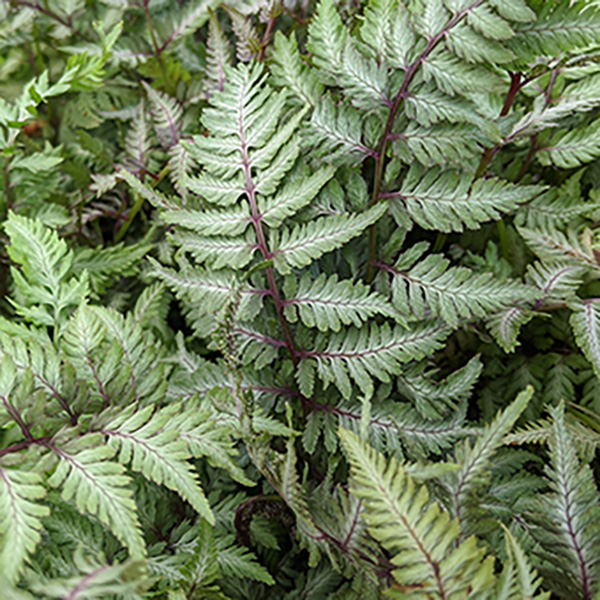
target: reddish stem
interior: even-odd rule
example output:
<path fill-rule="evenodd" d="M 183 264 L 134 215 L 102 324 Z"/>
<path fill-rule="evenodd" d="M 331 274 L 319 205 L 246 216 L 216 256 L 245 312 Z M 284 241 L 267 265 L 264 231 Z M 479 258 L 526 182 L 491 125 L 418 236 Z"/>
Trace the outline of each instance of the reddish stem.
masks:
<path fill-rule="evenodd" d="M 385 154 L 388 142 L 391 138 L 393 125 L 402 100 L 407 96 L 408 88 L 422 64 L 449 32 L 453 28 L 471 11 L 481 4 L 484 0 L 477 0 L 468 7 L 456 13 L 441 30 L 428 41 L 424 50 L 414 62 L 406 70 L 405 77 L 391 107 L 379 148 L 375 159 L 376 164 L 371 205 L 375 204 L 379 201 Z M 369 258 L 366 278 L 367 282 L 373 281 L 374 273 L 372 264 L 375 259 L 376 247 L 376 223 L 370 227 L 369 240 Z"/>

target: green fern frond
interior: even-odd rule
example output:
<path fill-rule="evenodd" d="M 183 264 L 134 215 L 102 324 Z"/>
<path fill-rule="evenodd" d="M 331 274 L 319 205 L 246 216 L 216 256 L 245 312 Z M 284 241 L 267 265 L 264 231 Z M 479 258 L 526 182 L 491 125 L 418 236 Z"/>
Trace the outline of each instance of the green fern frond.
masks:
<path fill-rule="evenodd" d="M 209 22 L 209 31 L 207 43 L 206 70 L 206 77 L 209 84 L 209 91 L 215 89 L 219 91 L 223 91 L 225 82 L 225 67 L 231 65 L 231 49 L 229 43 L 215 14 L 210 8 L 208 8 Z"/>
<path fill-rule="evenodd" d="M 41 539 L 42 518 L 49 515 L 49 508 L 38 502 L 47 495 L 38 473 L 0 466 L 0 570 L 5 578 L 13 584 L 17 581 L 26 563 Z"/>
<path fill-rule="evenodd" d="M 455 442 L 476 432 L 465 424 L 464 404 L 453 413 L 442 418 L 425 418 L 405 403 L 389 401 L 383 404 L 372 406 L 368 421 L 370 443 L 380 451 L 387 451 L 397 456 L 407 456 L 419 460 L 431 454 L 439 455 L 451 448 Z M 336 449 L 337 443 L 336 433 L 339 427 L 358 433 L 363 419 L 362 406 L 356 402 L 344 401 L 335 404 L 324 404 L 304 403 L 312 410 L 303 439 L 307 451 L 313 449 L 319 436 L 322 432 L 327 449 L 332 452 Z"/>
<path fill-rule="evenodd" d="M 170 415 L 168 411 L 154 412 L 154 406 L 149 406 L 134 413 L 135 405 L 119 413 L 117 417 L 110 419 L 102 425 L 102 433 L 107 436 L 109 445 L 118 451 L 118 461 L 125 465 L 131 464 L 131 470 L 141 473 L 145 477 L 174 491 L 191 504 L 195 510 L 210 523 L 215 524 L 214 516 L 191 464 L 187 461 L 190 457 L 185 441 L 180 439 L 177 430 L 166 428 Z"/>
<path fill-rule="evenodd" d="M 580 2 L 561 3 L 555 6 L 551 5 L 542 5 L 535 20 L 531 19 L 526 23 L 521 24 L 515 28 L 516 35 L 511 41 L 511 45 L 517 55 L 522 56 L 532 53 L 554 56 L 565 50 L 572 52 L 600 42 L 600 38 L 597 27 L 600 22 L 600 13 L 595 9 L 586 10 L 586 2 Z"/>
<path fill-rule="evenodd" d="M 298 374 L 300 389 L 305 396 L 312 396 L 314 382 L 307 378 L 305 371 L 315 369 L 322 381 L 326 383 L 334 383 L 345 398 L 349 398 L 352 391 L 351 379 L 355 381 L 363 393 L 370 396 L 373 392 L 373 378 L 386 382 L 390 380 L 389 376 L 399 374 L 401 363 L 419 359 L 434 352 L 442 346 L 442 342 L 449 335 L 450 330 L 440 322 L 419 323 L 410 331 L 399 325 L 393 328 L 386 324 L 381 326 L 374 324 L 360 328 L 352 328 L 346 331 L 326 337 L 322 334 L 318 337 L 313 350 L 303 352 Z"/>
<path fill-rule="evenodd" d="M 406 211 L 415 222 L 426 229 L 434 229 L 447 232 L 454 231 L 463 231 L 465 226 L 470 229 L 479 229 L 480 223 L 499 218 L 503 212 L 510 212 L 539 193 L 541 189 L 535 186 L 525 187 L 517 187 L 510 183 L 495 179 L 478 179 L 474 181 L 467 175 L 461 176 L 453 172 L 431 169 L 424 173 L 419 167 L 412 167 L 404 180 L 400 190 L 387 195 L 391 198 L 392 214 L 396 205 L 398 211 Z"/>
<path fill-rule="evenodd" d="M 540 227 L 545 228 L 561 228 L 577 222 L 590 215 L 600 208 L 600 202 L 592 197 L 586 199 L 582 194 L 580 182 L 584 171 L 580 172 L 571 177 L 560 187 L 553 187 L 526 204 L 517 214 L 515 220 L 518 224 L 533 229 Z"/>
<path fill-rule="evenodd" d="M 398 380 L 398 390 L 404 396 L 412 400 L 420 414 L 427 418 L 435 419 L 458 410 L 460 402 L 469 398 L 476 383 L 483 369 L 483 365 L 479 356 L 475 356 L 464 366 L 452 372 L 441 381 L 436 381 L 432 373 L 424 372 L 425 364 L 405 368 L 403 373 Z"/>
<path fill-rule="evenodd" d="M 299 225 L 291 229 L 282 229 L 277 237 L 274 233 L 270 241 L 273 248 L 273 259 L 275 267 L 281 274 L 286 275 L 290 273 L 292 268 L 298 268 L 307 266 L 326 253 L 339 248 L 345 244 L 351 239 L 359 235 L 378 220 L 387 210 L 386 203 L 382 202 L 374 206 L 363 213 L 353 213 L 321 218 L 308 224 Z"/>
<path fill-rule="evenodd" d="M 397 568 L 392 572 L 401 593 L 411 593 L 413 597 L 438 599 L 471 594 L 484 594 L 494 584 L 493 559 L 486 557 L 484 551 L 478 547 L 476 540 L 472 537 L 459 544 L 459 524 L 443 511 L 437 502 L 431 502 L 426 486 L 416 486 L 413 480 L 394 458 L 387 460 L 349 431 L 341 429 L 339 434 L 351 466 L 351 493 L 363 500 L 364 516 L 371 534 L 387 550 L 393 554 L 392 562 Z"/>
<path fill-rule="evenodd" d="M 499 311 L 487 319 L 487 325 L 491 333 L 498 344 L 505 352 L 512 352 L 520 344 L 518 337 L 522 327 L 530 321 L 536 316 L 536 312 L 519 307 L 509 307 Z"/>
<path fill-rule="evenodd" d="M 294 323 L 299 319 L 308 327 L 316 327 L 321 331 L 340 331 L 342 325 L 352 325 L 359 327 L 375 314 L 380 314 L 400 320 L 399 316 L 386 299 L 360 282 L 352 282 L 348 280 L 339 281 L 336 275 L 328 277 L 323 274 L 313 281 L 306 272 L 298 282 L 294 276 L 286 278 L 284 286 L 286 297 L 284 301 L 284 313 L 289 322 Z"/>
<path fill-rule="evenodd" d="M 248 478 L 238 463 L 238 452 L 232 440 L 232 428 L 229 423 L 220 422 L 219 415 L 215 415 L 205 410 L 200 410 L 193 401 L 188 402 L 185 409 L 176 414 L 172 405 L 166 410 L 170 415 L 169 419 L 164 428 L 179 435 L 179 440 L 185 443 L 187 449 L 194 458 L 207 458 L 210 464 L 216 467 L 227 470 L 233 479 L 246 486 L 254 486 L 255 482 Z"/>
<path fill-rule="evenodd" d="M 527 406 L 535 390 L 530 387 L 518 395 L 516 399 L 485 428 L 477 438 L 472 447 L 468 441 L 457 448 L 455 459 L 460 466 L 459 470 L 446 476 L 445 483 L 452 498 L 451 502 L 455 516 L 460 520 L 464 518 L 465 505 L 480 486 L 482 481 L 489 476 L 487 469 L 494 454 L 502 445 L 505 436 L 512 428 L 519 417 Z"/>
<path fill-rule="evenodd" d="M 11 213 L 5 224 L 5 229 L 11 240 L 8 252 L 12 260 L 20 266 L 21 270 L 11 266 L 11 272 L 19 293 L 13 302 L 16 308 L 23 316 L 37 324 L 60 327 L 64 324 L 69 314 L 88 295 L 88 279 L 84 272 L 79 279 L 69 275 L 73 265 L 74 255 L 65 242 L 59 238 L 57 233 L 46 228 L 39 222 Z"/>
<path fill-rule="evenodd" d="M 129 488 L 130 479 L 125 473 L 125 469 L 118 463 L 110 460 L 115 454 L 115 449 L 102 444 L 102 434 L 89 434 L 59 447 L 53 447 L 53 457 L 57 464 L 48 481 L 49 486 L 62 488 L 61 496 L 64 501 L 74 500 L 78 510 L 96 515 L 127 548 L 133 558 L 143 558 L 146 554 L 145 542 L 142 536 L 132 492 Z"/>
<path fill-rule="evenodd" d="M 323 91 L 323 86 L 318 80 L 314 72 L 303 65 L 298 49 L 297 42 L 293 33 L 287 38 L 280 32 L 276 32 L 274 40 L 272 57 L 273 63 L 271 70 L 275 83 L 280 86 L 292 90 L 293 94 L 288 100 L 302 104 L 307 104 L 314 107 L 319 104 Z"/>
<path fill-rule="evenodd" d="M 246 548 L 234 545 L 234 536 L 227 536 L 220 538 L 217 542 L 217 562 L 223 577 L 234 577 L 242 579 L 258 581 L 270 585 L 274 585 L 275 581 L 266 568 L 257 562 L 256 556 Z"/>
<path fill-rule="evenodd" d="M 569 583 L 567 588 L 564 583 L 554 590 L 563 596 L 568 595 L 579 598 L 592 598 L 598 587 L 600 572 L 598 561 L 600 540 L 599 520 L 600 516 L 600 506 L 598 502 L 598 494 L 590 467 L 579 463 L 574 446 L 564 422 L 564 407 L 562 404 L 550 410 L 553 420 L 552 433 L 549 439 L 550 462 L 545 469 L 551 490 L 533 504 L 536 525 L 531 532 L 541 545 L 537 549 L 554 567 L 567 576 Z M 547 580 L 554 588 L 557 584 L 558 577 Z"/>
<path fill-rule="evenodd" d="M 121 243 L 116 245 L 104 248 L 83 248 L 75 252 L 71 270 L 72 274 L 80 278 L 87 272 L 91 289 L 97 296 L 104 293 L 107 287 L 119 277 L 134 275 L 138 270 L 140 262 L 151 249 L 151 244 L 142 243 L 126 246 Z"/>
<path fill-rule="evenodd" d="M 583 282 L 583 277 L 585 273 L 585 268 L 576 264 L 564 262 L 553 262 L 549 264 L 538 261 L 529 265 L 527 271 L 527 278 L 543 292 L 547 295 L 554 298 L 565 299 L 573 297 Z"/>
<path fill-rule="evenodd" d="M 181 107 L 175 99 L 162 92 L 155 90 L 144 82 L 142 82 L 148 96 L 156 133 L 160 142 L 163 147 L 169 147 L 175 144 L 179 141 L 181 132 L 181 123 L 183 115 L 183 111 Z"/>
<path fill-rule="evenodd" d="M 326 97 L 317 104 L 311 118 L 310 128 L 305 134 L 305 143 L 310 145 L 314 150 L 316 156 L 322 157 L 325 162 L 338 166 L 344 165 L 351 166 L 361 163 L 368 155 L 373 157 L 377 154 L 363 139 L 362 115 L 354 108 L 346 103 L 341 103 L 336 106 L 332 100 Z"/>
<path fill-rule="evenodd" d="M 573 300 L 569 302 L 569 306 L 572 310 L 570 321 L 577 344 L 580 348 L 585 356 L 591 364 L 597 376 L 600 377 L 600 308 L 598 299 L 589 299 L 585 300 Z"/>
<path fill-rule="evenodd" d="M 535 569 L 530 566 L 527 555 L 509 529 L 503 526 L 506 548 L 506 552 L 508 559 L 497 582 L 496 595 L 496 600 L 550 600 L 550 593 L 539 590 L 542 582 Z"/>
<path fill-rule="evenodd" d="M 560 231 L 553 227 L 540 227 L 533 229 L 518 226 L 519 233 L 525 240 L 528 246 L 544 261 L 551 262 L 564 261 L 587 268 L 593 271 L 599 268 L 590 246 L 585 244 L 581 236 L 574 229 L 569 229 L 565 232 Z"/>
<path fill-rule="evenodd" d="M 401 255 L 394 267 L 384 268 L 393 275 L 392 290 L 394 306 L 402 313 L 407 315 L 411 313 L 418 319 L 424 318 L 427 308 L 432 317 L 440 316 L 450 327 L 457 328 L 460 319 L 469 319 L 475 317 L 481 317 L 514 304 L 519 304 L 539 298 L 539 294 L 536 290 L 517 281 L 496 279 L 491 273 L 475 274 L 466 267 L 450 267 L 450 261 L 439 254 L 430 254 L 423 260 L 417 263 L 415 253 L 409 250 L 409 256 Z"/>
<path fill-rule="evenodd" d="M 591 161 L 600 156 L 600 144 L 598 140 L 600 129 L 600 121 L 596 121 L 580 129 L 574 129 L 567 132 L 560 132 L 551 138 L 546 146 L 541 149 L 538 155 L 541 164 L 546 166 L 552 164 L 564 169 L 574 168 Z"/>

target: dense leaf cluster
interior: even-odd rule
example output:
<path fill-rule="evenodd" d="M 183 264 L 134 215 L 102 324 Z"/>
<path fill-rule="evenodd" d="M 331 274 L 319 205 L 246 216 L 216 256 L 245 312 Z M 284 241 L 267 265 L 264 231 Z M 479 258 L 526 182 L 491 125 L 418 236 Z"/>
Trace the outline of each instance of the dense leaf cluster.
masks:
<path fill-rule="evenodd" d="M 600 438 L 600 243 L 596 232 L 600 211 L 600 2 L 560 0 L 233 0 L 223 5 L 217 0 L 0 0 L 0 8 L 0 482 L 0 590 L 8 599 L 63 598 L 198 600 L 367 600 L 376 598 L 530 600 L 557 598 L 590 600 L 600 597 L 600 501 L 596 452 Z"/>

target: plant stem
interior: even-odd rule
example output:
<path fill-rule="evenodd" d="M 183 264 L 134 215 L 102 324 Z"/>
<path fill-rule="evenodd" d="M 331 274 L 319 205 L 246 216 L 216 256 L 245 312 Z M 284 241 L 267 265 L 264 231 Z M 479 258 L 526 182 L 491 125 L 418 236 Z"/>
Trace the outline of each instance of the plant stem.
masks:
<path fill-rule="evenodd" d="M 12 208 L 12 204 L 10 182 L 10 166 L 11 156 L 5 158 L 4 162 L 3 171 L 3 180 L 7 211 Z"/>
<path fill-rule="evenodd" d="M 30 8 L 38 11 L 61 24 L 69 29 L 80 38 L 85 41 L 90 41 L 90 39 L 73 25 L 70 19 L 65 19 L 38 3 L 30 2 L 26 0 L 10 0 L 11 4 Z"/>
<path fill-rule="evenodd" d="M 259 54 L 257 58 L 258 62 L 262 62 L 264 59 L 267 47 L 275 25 L 278 16 L 274 16 L 270 18 L 261 43 L 261 49 Z"/>
<path fill-rule="evenodd" d="M 459 23 L 473 10 L 482 4 L 483 0 L 477 0 L 466 8 L 456 13 L 438 33 L 428 40 L 425 48 L 416 60 L 407 68 L 403 82 L 390 108 L 385 128 L 377 154 L 375 158 L 376 163 L 371 204 L 376 204 L 379 200 L 387 146 L 392 134 L 392 128 L 401 103 L 408 93 L 408 88 L 422 64 L 445 37 L 451 29 Z M 369 255 L 366 278 L 367 283 L 371 282 L 375 274 L 373 266 L 377 247 L 376 232 L 376 223 L 370 227 L 369 240 Z"/>
<path fill-rule="evenodd" d="M 166 85 L 168 83 L 167 74 L 162 56 L 162 52 L 161 48 L 158 43 L 155 31 L 152 24 L 152 21 L 149 9 L 149 0 L 143 0 L 143 7 L 147 25 L 150 33 L 151 38 L 155 56 L 159 64 L 160 69 Z"/>
<path fill-rule="evenodd" d="M 136 200 L 126 219 L 119 228 L 114 238 L 114 244 L 119 243 L 125 235 L 138 212 L 140 211 L 144 203 L 144 198 L 134 193 Z M 169 166 L 167 163 L 159 173 L 157 176 L 151 176 L 155 179 L 152 182 L 151 187 L 154 188 L 162 181 L 169 171 Z"/>
<path fill-rule="evenodd" d="M 7 454 L 17 452 L 21 450 L 25 449 L 34 444 L 44 445 L 51 439 L 48 435 L 44 437 L 27 439 L 27 440 L 20 442 L 2 449 L 0 449 L 0 457 L 1 457 Z"/>
<path fill-rule="evenodd" d="M 500 117 L 503 117 L 507 115 L 515 100 L 517 94 L 524 84 L 522 80 L 522 74 L 519 72 L 510 74 L 511 82 L 503 107 L 500 113 Z M 496 146 L 491 148 L 486 148 L 483 154 L 479 165 L 475 174 L 475 179 L 480 178 L 485 172 L 497 152 L 498 148 Z"/>
<path fill-rule="evenodd" d="M 244 124 L 240 116 L 239 128 L 241 144 L 243 169 L 245 180 L 245 191 L 248 198 L 251 210 L 251 221 L 256 232 L 258 249 L 259 249 L 265 261 L 271 260 L 273 256 L 268 247 L 262 226 L 262 215 L 259 213 L 257 204 L 254 184 L 252 180 L 250 161 L 248 153 Z M 284 313 L 284 305 L 278 289 L 274 274 L 273 267 L 270 265 L 265 269 L 269 286 L 270 294 L 275 304 L 276 311 L 278 318 L 284 337 L 286 346 L 293 364 L 296 368 L 299 358 L 289 326 Z"/>
<path fill-rule="evenodd" d="M 6 397 L 2 397 L 3 403 L 6 410 L 17 424 L 26 440 L 31 441 L 34 439 L 30 431 L 28 426 L 26 425 L 18 411 L 13 407 Z"/>

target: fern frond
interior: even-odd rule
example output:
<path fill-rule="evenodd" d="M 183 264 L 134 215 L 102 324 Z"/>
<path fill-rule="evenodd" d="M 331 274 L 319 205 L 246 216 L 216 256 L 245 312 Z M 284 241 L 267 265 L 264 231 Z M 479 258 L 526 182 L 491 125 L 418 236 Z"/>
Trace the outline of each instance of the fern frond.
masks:
<path fill-rule="evenodd" d="M 547 295 L 554 298 L 565 299 L 572 297 L 583 282 L 583 277 L 585 273 L 585 268 L 578 265 L 565 262 L 553 262 L 549 264 L 538 261 L 529 265 L 527 271 L 527 279 L 529 280 Z"/>
<path fill-rule="evenodd" d="M 383 58 L 387 56 L 393 43 L 392 26 L 396 11 L 400 11 L 398 3 L 394 0 L 374 0 L 367 5 L 364 12 L 364 19 L 360 29 L 360 35 L 363 41 L 367 46 L 370 56 L 381 63 Z"/>
<path fill-rule="evenodd" d="M 306 548 L 309 554 L 308 561 L 310 566 L 316 564 L 320 555 L 321 536 L 312 519 L 306 500 L 306 495 L 297 473 L 297 461 L 293 437 L 287 441 L 285 455 L 272 451 L 265 457 L 266 461 L 263 464 L 262 470 L 268 477 L 271 484 L 295 515 L 301 545 Z"/>
<path fill-rule="evenodd" d="M 152 245 L 145 243 L 140 243 L 127 246 L 122 243 L 104 248 L 80 248 L 74 254 L 71 272 L 80 278 L 87 272 L 91 289 L 97 296 L 104 293 L 107 287 L 119 277 L 134 275 L 138 271 L 140 262 L 151 249 Z"/>
<path fill-rule="evenodd" d="M 361 115 L 355 108 L 343 102 L 336 106 L 330 98 L 323 98 L 316 106 L 311 118 L 310 127 L 305 135 L 305 142 L 310 145 L 316 155 L 323 158 L 325 162 L 338 166 L 344 165 L 351 166 L 361 163 L 366 157 L 376 155 L 375 151 L 368 147 L 362 136 L 363 124 Z"/>
<path fill-rule="evenodd" d="M 309 39 L 307 47 L 312 54 L 315 65 L 320 68 L 321 77 L 325 77 L 327 83 L 335 83 L 335 76 L 340 68 L 343 53 L 348 37 L 348 33 L 338 13 L 332 0 L 321 0 L 316 15 L 312 21 L 309 30 Z"/>
<path fill-rule="evenodd" d="M 48 481 L 49 486 L 62 488 L 61 496 L 64 501 L 74 500 L 78 510 L 96 515 L 127 548 L 132 557 L 141 558 L 145 556 L 146 550 L 131 491 L 128 487 L 130 480 L 125 474 L 125 469 L 118 463 L 110 460 L 115 454 L 115 449 L 102 444 L 102 434 L 89 434 L 60 447 L 53 447 L 53 453 L 59 461 Z"/>
<path fill-rule="evenodd" d="M 234 237 L 216 236 L 211 237 L 198 235 L 184 230 L 172 234 L 170 239 L 192 255 L 198 263 L 207 262 L 215 270 L 227 267 L 237 270 L 244 269 L 252 259 L 254 254 L 258 249 L 254 233 L 249 231 L 246 235 Z"/>
<path fill-rule="evenodd" d="M 424 322 L 409 330 L 399 325 L 393 328 L 386 324 L 379 326 L 375 324 L 358 329 L 353 328 L 326 338 L 322 333 L 317 339 L 314 350 L 303 352 L 299 373 L 299 382 L 303 394 L 309 397 L 312 393 L 312 383 L 306 378 L 305 369 L 316 370 L 323 382 L 335 384 L 345 398 L 349 397 L 352 390 L 351 379 L 355 380 L 362 392 L 370 396 L 373 391 L 373 378 L 386 382 L 390 375 L 398 375 L 401 363 L 419 359 L 434 352 L 441 347 L 442 341 L 449 335 L 450 329 L 438 322 Z"/>
<path fill-rule="evenodd" d="M 14 583 L 18 580 L 24 566 L 40 541 L 42 525 L 41 519 L 49 515 L 49 508 L 39 503 L 46 495 L 41 478 L 37 473 L 0 466 L 0 570 L 2 574 L 9 582 Z"/>
<path fill-rule="evenodd" d="M 549 229 L 554 228 L 562 228 L 576 223 L 600 208 L 600 202 L 596 199 L 582 197 L 580 182 L 584 171 L 580 172 L 571 177 L 560 187 L 553 187 L 526 204 L 517 214 L 515 221 L 520 225 L 533 229 L 540 227 Z"/>
<path fill-rule="evenodd" d="M 324 254 L 341 247 L 351 239 L 359 235 L 380 218 L 387 210 L 386 202 L 381 202 L 362 213 L 353 213 L 321 218 L 307 224 L 298 225 L 291 229 L 282 229 L 277 236 L 274 232 L 270 241 L 273 248 L 273 259 L 275 267 L 280 273 L 285 275 L 290 273 L 292 268 L 305 267 Z"/>
<path fill-rule="evenodd" d="M 418 319 L 424 318 L 427 308 L 433 317 L 439 316 L 449 325 L 454 328 L 458 327 L 459 320 L 485 316 L 499 309 L 536 299 L 540 295 L 536 290 L 517 281 L 496 279 L 492 273 L 475 274 L 466 267 L 450 267 L 450 261 L 439 254 L 430 254 L 423 260 L 415 264 L 415 252 L 409 252 L 409 258 L 402 254 L 394 267 L 386 267 L 386 271 L 393 273 L 392 290 L 394 306 L 402 313 L 407 315 L 411 313 Z"/>
<path fill-rule="evenodd" d="M 149 406 L 135 412 L 135 405 L 123 411 L 119 415 L 103 424 L 102 433 L 107 436 L 109 445 L 118 451 L 118 461 L 125 465 L 131 464 L 132 470 L 140 473 L 145 477 L 174 491 L 191 504 L 194 509 L 211 524 L 215 522 L 213 513 L 190 463 L 185 441 L 179 439 L 178 431 L 166 428 L 170 415 L 168 411 L 154 412 L 154 406 Z"/>
<path fill-rule="evenodd" d="M 178 271 L 164 267 L 154 260 L 150 259 L 155 274 L 174 291 L 177 297 L 189 300 L 189 315 L 191 319 L 200 319 L 204 316 L 216 313 L 221 310 L 233 293 L 235 280 L 234 272 L 223 269 L 218 271 L 209 271 L 192 267 L 189 263 L 183 260 L 179 261 L 180 270 Z M 261 307 L 263 297 L 258 289 L 244 284 L 239 291 L 241 296 L 236 315 L 241 320 L 246 320 L 257 313 Z"/>
<path fill-rule="evenodd" d="M 566 132 L 560 132 L 551 138 L 546 146 L 540 149 L 538 156 L 541 164 L 547 166 L 553 164 L 564 169 L 574 168 L 591 161 L 600 156 L 600 144 L 599 140 L 600 126 L 600 121 L 596 121 L 582 128 L 570 130 Z"/>
<path fill-rule="evenodd" d="M 291 90 L 294 94 L 290 100 L 315 107 L 320 103 L 323 92 L 323 86 L 318 80 L 314 72 L 302 63 L 294 33 L 287 38 L 279 31 L 275 35 L 272 57 L 273 63 L 271 71 L 276 84 Z"/>
<path fill-rule="evenodd" d="M 209 90 L 215 89 L 219 91 L 223 91 L 225 82 L 225 67 L 231 65 L 231 48 L 223 30 L 214 12 L 208 7 L 209 21 L 209 30 L 207 43 L 206 70 L 206 78 L 210 85 Z"/>
<path fill-rule="evenodd" d="M 312 282 L 309 274 L 305 273 L 298 283 L 294 276 L 287 277 L 284 287 L 286 298 L 284 302 L 284 312 L 289 322 L 293 323 L 300 319 L 307 327 L 316 327 L 321 331 L 340 331 L 342 325 L 352 325 L 359 327 L 371 317 L 376 314 L 382 314 L 393 318 L 400 317 L 385 298 L 360 282 L 352 282 L 348 280 L 339 281 L 337 275 L 327 277 L 324 273 Z"/>
<path fill-rule="evenodd" d="M 415 161 L 427 167 L 452 165 L 456 167 L 470 162 L 479 150 L 475 128 L 468 124 L 435 124 L 429 127 L 421 127 L 413 121 L 405 130 L 401 137 L 395 141 L 394 148 L 396 156 L 405 163 L 411 164 Z"/>
<path fill-rule="evenodd" d="M 470 397 L 473 388 L 482 371 L 483 366 L 480 360 L 479 356 L 475 356 L 463 367 L 451 373 L 441 381 L 435 381 L 431 374 L 423 371 L 425 365 L 405 369 L 403 374 L 398 379 L 398 389 L 400 393 L 413 401 L 419 413 L 425 417 L 433 419 L 440 418 L 445 415 L 458 410 L 460 402 Z"/>
<path fill-rule="evenodd" d="M 493 455 L 502 445 L 505 436 L 512 428 L 519 417 L 527 406 L 534 392 L 533 387 L 529 387 L 518 395 L 516 399 L 486 427 L 478 437 L 472 447 L 467 441 L 456 450 L 456 462 L 461 466 L 457 472 L 448 474 L 445 479 L 452 501 L 453 511 L 459 521 L 465 517 L 463 512 L 466 504 L 485 478 L 489 476 L 487 469 Z"/>
<path fill-rule="evenodd" d="M 52 578 L 36 573 L 31 575 L 30 585 L 32 590 L 46 598 L 85 598 L 91 600 L 106 598 L 118 593 L 121 597 L 140 597 L 152 584 L 147 575 L 145 561 L 130 559 L 120 563 L 116 561 L 109 564 L 105 557 L 99 557 L 87 554 L 80 548 L 75 551 L 73 559 L 75 573 L 64 577 Z"/>
<path fill-rule="evenodd" d="M 87 275 L 83 274 L 79 279 L 69 276 L 74 256 L 64 240 L 60 240 L 57 233 L 45 227 L 38 221 L 34 221 L 22 216 L 11 213 L 4 226 L 11 241 L 8 251 L 10 258 L 21 267 L 21 271 L 11 266 L 11 272 L 19 293 L 14 303 L 17 309 L 23 316 L 37 324 L 61 327 L 70 312 L 88 295 Z"/>
<path fill-rule="evenodd" d="M 451 448 L 456 441 L 473 434 L 474 430 L 466 425 L 464 405 L 459 407 L 455 412 L 442 418 L 429 419 L 422 416 L 405 403 L 388 401 L 382 404 L 373 404 L 368 423 L 371 444 L 380 451 L 386 451 L 398 456 L 409 456 L 418 461 L 431 454 L 439 455 Z M 337 443 L 336 433 L 340 426 L 358 434 L 363 420 L 362 406 L 356 402 L 342 401 L 334 405 L 326 404 L 304 403 L 311 411 L 307 428 L 303 437 L 303 442 L 308 451 L 315 446 L 319 433 L 323 434 L 327 449 L 331 452 L 335 450 Z"/>
<path fill-rule="evenodd" d="M 130 158 L 135 162 L 136 167 L 145 167 L 147 163 L 147 157 L 151 147 L 151 141 L 150 137 L 151 129 L 151 123 L 149 122 L 145 100 L 142 99 L 136 109 L 132 124 L 125 139 L 125 149 Z"/>
<path fill-rule="evenodd" d="M 401 590 L 410 590 L 415 597 L 440 599 L 469 594 L 483 594 L 494 584 L 493 561 L 478 546 L 474 536 L 458 544 L 459 528 L 457 521 L 451 519 L 436 502 L 431 502 L 426 486 L 417 487 L 412 479 L 394 458 L 387 460 L 349 431 L 341 429 L 339 435 L 350 462 L 352 478 L 350 492 L 362 500 L 364 508 L 364 516 L 371 534 L 387 550 L 393 554 L 392 563 L 399 568 L 393 570 L 393 575 Z"/>
<path fill-rule="evenodd" d="M 534 503 L 537 526 L 530 531 L 540 543 L 539 549 L 545 559 L 567 578 L 561 586 L 563 592 L 568 589 L 571 597 L 592 598 L 597 589 L 600 576 L 599 558 L 600 536 L 600 506 L 598 502 L 598 494 L 590 467 L 580 464 L 564 421 L 564 405 L 550 409 L 553 420 L 552 433 L 549 440 L 550 462 L 545 469 L 552 490 Z M 555 587 L 558 577 L 548 580 Z"/>
<path fill-rule="evenodd" d="M 274 585 L 275 581 L 266 568 L 258 562 L 255 555 L 246 548 L 234 545 L 234 536 L 224 536 L 217 541 L 217 561 L 223 577 L 233 577 L 248 580 L 258 581 L 270 585 Z"/>
<path fill-rule="evenodd" d="M 557 56 L 561 51 L 573 52 L 591 45 L 600 43 L 600 36 L 597 31 L 600 23 L 600 13 L 594 9 L 586 10 L 586 2 L 580 2 L 561 3 L 557 5 L 542 5 L 537 15 L 537 19 L 518 25 L 515 29 L 515 35 L 510 44 L 518 56 L 527 56 L 528 52 L 537 55 Z"/>
<path fill-rule="evenodd" d="M 597 271 L 600 267 L 595 259 L 592 249 L 582 241 L 577 231 L 568 228 L 566 232 L 560 231 L 553 227 L 540 227 L 533 229 L 518 226 L 518 231 L 535 254 L 544 261 L 551 262 L 562 261 Z"/>
<path fill-rule="evenodd" d="M 289 183 L 285 185 L 273 196 L 258 198 L 258 208 L 266 225 L 274 228 L 279 227 L 286 218 L 293 215 L 312 201 L 327 182 L 333 177 L 335 170 L 329 167 L 324 167 L 312 174 L 302 178 L 301 183 L 297 180 L 292 179 Z"/>
<path fill-rule="evenodd" d="M 142 82 L 148 96 L 156 133 L 162 146 L 167 148 L 178 143 L 180 138 L 183 110 L 177 101 L 166 94 L 166 93 L 155 90 L 144 82 Z"/>
<path fill-rule="evenodd" d="M 530 200 L 542 189 L 535 186 L 519 186 L 496 179 L 478 179 L 474 181 L 471 175 L 459 175 L 453 172 L 431 169 L 424 173 L 419 167 L 412 167 L 404 180 L 400 191 L 386 195 L 391 198 L 392 212 L 396 210 L 408 213 L 413 220 L 422 227 L 446 232 L 463 230 L 465 226 L 470 229 L 478 229 L 480 224 L 486 221 L 499 218 L 502 213 L 512 211 L 521 203 Z"/>
<path fill-rule="evenodd" d="M 525 552 L 511 532 L 503 525 L 507 560 L 497 582 L 496 600 L 550 600 L 550 593 L 539 590 L 542 582 L 535 569 L 530 566 L 528 558 Z"/>
<path fill-rule="evenodd" d="M 193 402 L 187 402 L 185 410 L 181 410 L 178 414 L 173 413 L 173 408 L 168 409 L 171 414 L 165 428 L 178 434 L 180 440 L 184 442 L 190 454 L 195 458 L 206 458 L 213 466 L 227 470 L 233 479 L 246 486 L 252 486 L 256 484 L 246 476 L 243 470 L 238 464 L 238 453 L 232 440 L 232 429 L 229 424 L 219 423 L 219 415 L 214 415 L 195 406 Z"/>
<path fill-rule="evenodd" d="M 597 376 L 600 377 L 600 310 L 599 299 L 588 299 L 583 301 L 577 300 L 573 300 L 569 302 L 569 306 L 572 310 L 570 321 L 577 344 L 580 348 L 585 356 L 591 364 Z"/>

